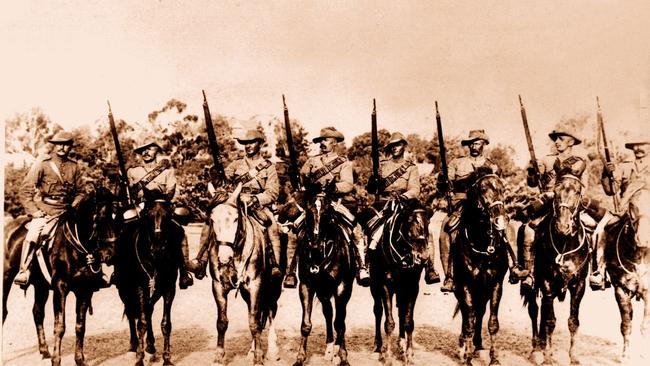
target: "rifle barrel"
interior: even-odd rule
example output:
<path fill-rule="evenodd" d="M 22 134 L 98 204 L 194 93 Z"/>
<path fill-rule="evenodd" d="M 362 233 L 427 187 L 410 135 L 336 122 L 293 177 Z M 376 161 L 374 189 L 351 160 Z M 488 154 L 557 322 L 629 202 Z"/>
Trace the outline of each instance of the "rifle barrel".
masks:
<path fill-rule="evenodd" d="M 377 118 L 376 105 L 376 101 L 373 97 L 373 110 L 371 116 L 371 149 L 372 169 L 372 173 L 375 179 L 379 179 L 379 150 L 378 141 Z"/>
<path fill-rule="evenodd" d="M 604 121 L 602 116 L 602 112 L 598 96 L 596 97 L 597 105 L 597 120 L 598 128 L 603 140 L 603 144 L 604 152 L 606 163 L 611 163 L 611 158 L 604 126 Z M 614 189 L 613 175 L 609 175 L 609 184 L 610 192 L 614 192 L 613 198 L 613 202 L 615 210 L 618 211 L 619 209 L 619 200 L 617 195 Z"/>
<path fill-rule="evenodd" d="M 204 114 L 206 125 L 206 130 L 208 138 L 209 149 L 213 159 L 214 167 L 216 171 L 218 176 L 223 179 L 225 176 L 224 168 L 222 162 L 221 163 L 220 151 L 213 125 L 211 115 L 208 104 L 205 92 L 206 91 L 202 90 L 203 98 L 204 98 L 203 105 Z"/>
<path fill-rule="evenodd" d="M 284 112 L 284 119 L 286 139 L 288 149 L 289 157 L 289 173 L 290 181 L 292 186 L 295 190 L 299 189 L 299 179 L 298 160 L 293 139 L 288 109 L 284 93 L 282 96 Z"/>
<path fill-rule="evenodd" d="M 127 201 L 130 205 L 132 203 L 132 199 L 130 194 L 128 178 L 126 167 L 120 144 L 116 126 L 112 112 L 110 101 L 107 100 L 109 111 L 108 115 L 109 121 L 109 125 L 115 148 L 116 152 L 116 156 L 118 161 L 118 165 L 120 173 L 120 185 L 122 186 L 122 190 L 126 193 L 127 197 Z"/>

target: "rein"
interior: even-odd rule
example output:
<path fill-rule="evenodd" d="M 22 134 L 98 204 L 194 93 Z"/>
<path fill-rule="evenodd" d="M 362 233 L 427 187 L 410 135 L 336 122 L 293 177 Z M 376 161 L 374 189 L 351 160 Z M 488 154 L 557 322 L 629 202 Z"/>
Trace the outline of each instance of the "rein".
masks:
<path fill-rule="evenodd" d="M 139 251 L 138 248 L 138 242 L 140 234 L 139 229 L 136 233 L 135 239 L 134 244 L 135 242 L 135 252 L 137 261 L 141 268 L 148 278 L 149 279 L 149 283 L 150 299 L 153 295 L 153 293 L 155 289 L 155 279 L 157 275 L 157 271 L 154 270 L 154 272 L 153 276 L 149 274 L 148 270 L 145 267 L 140 257 Z"/>
<path fill-rule="evenodd" d="M 399 202 L 395 200 L 390 203 L 391 207 L 390 208 L 392 213 L 386 221 L 389 225 L 386 232 L 388 235 L 389 252 L 391 260 L 395 263 L 398 263 L 406 268 L 410 268 L 415 267 L 408 265 L 405 259 L 407 258 L 409 254 L 401 255 L 394 243 L 393 236 L 392 234 L 395 230 L 397 223 L 397 217 L 399 214 L 398 210 L 403 209 L 403 205 Z M 410 249 L 411 254 L 413 251 L 413 246 L 407 238 L 403 234 L 402 230 L 398 230 L 399 238 L 403 242 L 407 244 Z"/>
<path fill-rule="evenodd" d="M 553 238 L 552 220 L 549 220 L 549 240 L 555 252 L 556 252 L 555 263 L 559 265 L 563 260 L 565 256 L 575 253 L 581 249 L 586 244 L 587 240 L 586 230 L 583 225 L 580 221 L 579 228 L 581 229 L 582 235 L 578 231 L 578 239 L 580 244 L 575 248 L 571 250 L 564 252 L 566 248 L 566 241 L 565 241 L 561 252 L 557 247 Z M 588 255 L 583 262 L 570 274 L 573 275 L 583 268 L 583 266 L 590 260 Z"/>
<path fill-rule="evenodd" d="M 621 228 L 617 236 L 616 243 L 616 250 L 617 260 L 620 267 L 629 275 L 638 275 L 636 272 L 628 270 L 623 263 L 620 254 L 620 240 L 623 232 L 627 229 L 629 224 L 625 223 Z M 636 265 L 639 264 L 633 261 L 629 261 Z"/>

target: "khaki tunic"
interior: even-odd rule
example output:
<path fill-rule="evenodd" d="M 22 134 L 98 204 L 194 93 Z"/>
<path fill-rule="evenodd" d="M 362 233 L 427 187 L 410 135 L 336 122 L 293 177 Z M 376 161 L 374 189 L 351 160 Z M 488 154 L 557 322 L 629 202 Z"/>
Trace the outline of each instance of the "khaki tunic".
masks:
<path fill-rule="evenodd" d="M 454 183 L 454 200 L 465 199 L 468 186 L 467 180 L 475 170 L 481 167 L 489 167 L 496 175 L 499 171 L 498 166 L 482 155 L 477 157 L 468 156 L 458 158 L 451 161 L 448 167 L 449 180 Z"/>
<path fill-rule="evenodd" d="M 334 180 L 338 193 L 345 195 L 351 193 L 354 188 L 353 167 L 352 163 L 345 158 L 345 162 L 335 168 L 330 172 L 319 179 L 318 182 L 324 185 L 333 180 Z M 331 153 L 317 155 L 312 157 L 307 160 L 301 169 L 300 174 L 309 178 L 315 172 L 328 163 L 336 159 L 339 155 L 334 152 L 329 152 Z"/>
<path fill-rule="evenodd" d="M 585 159 L 572 153 L 570 154 L 550 154 L 541 159 L 539 163 L 539 167 L 541 179 L 539 184 L 542 192 L 552 192 L 554 188 L 560 168 L 563 164 L 565 162 L 570 159 L 575 158 L 585 161 Z M 579 177 L 586 188 L 588 181 L 586 174 L 581 174 Z"/>
<path fill-rule="evenodd" d="M 389 194 L 396 191 L 403 195 L 409 199 L 417 199 L 420 193 L 420 182 L 418 169 L 416 165 L 411 165 L 404 174 L 387 187 L 385 187 L 384 192 Z M 399 160 L 389 159 L 382 160 L 380 163 L 380 174 L 382 178 L 387 178 L 396 170 L 403 166 L 408 161 L 401 157 Z"/>
<path fill-rule="evenodd" d="M 248 190 L 256 197 L 259 202 L 260 206 L 269 206 L 277 201 L 279 194 L 280 188 L 278 175 L 274 165 L 270 164 L 267 168 L 257 171 L 256 167 L 263 165 L 267 160 L 261 157 L 253 160 L 247 157 L 234 161 L 226 167 L 224 171 L 227 178 L 231 180 L 250 172 L 251 180 L 242 185 L 244 191 Z"/>
<path fill-rule="evenodd" d="M 175 196 L 177 181 L 175 175 L 175 171 L 172 167 L 164 170 L 150 182 L 145 186 L 149 190 L 157 190 L 163 193 L 170 201 Z M 139 182 L 148 172 L 152 170 L 158 165 L 159 161 L 154 161 L 154 162 L 130 168 L 127 172 L 128 179 L 130 184 L 133 185 Z M 137 196 L 141 198 L 143 194 L 141 190 Z"/>
<path fill-rule="evenodd" d="M 80 202 L 84 196 L 82 189 L 82 179 L 80 170 L 78 164 L 73 160 L 66 158 L 62 160 L 55 156 L 51 156 L 47 155 L 42 159 L 35 162 L 25 178 L 19 192 L 20 201 L 28 214 L 32 214 L 40 210 L 51 216 L 59 214 L 65 210 L 67 205 Z M 56 174 L 52 164 L 57 167 L 61 177 Z M 47 203 L 53 200 L 58 201 L 58 203 Z"/>

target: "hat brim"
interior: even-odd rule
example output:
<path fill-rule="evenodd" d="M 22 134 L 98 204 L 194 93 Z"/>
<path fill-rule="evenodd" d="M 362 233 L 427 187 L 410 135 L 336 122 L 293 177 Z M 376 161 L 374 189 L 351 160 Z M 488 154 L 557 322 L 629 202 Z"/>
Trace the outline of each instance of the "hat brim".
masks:
<path fill-rule="evenodd" d="M 60 145 L 67 144 L 73 144 L 73 140 L 72 139 L 62 140 L 56 139 L 52 139 L 47 141 L 52 144 L 62 144 Z"/>
<path fill-rule="evenodd" d="M 461 141 L 461 145 L 464 146 L 468 146 L 478 140 L 482 140 L 486 142 L 484 143 L 487 145 L 489 145 L 489 140 L 485 138 L 477 137 L 477 138 L 462 140 Z"/>
<path fill-rule="evenodd" d="M 650 141 L 647 141 L 643 142 L 637 142 L 627 143 L 624 145 L 626 149 L 629 149 L 631 150 L 635 147 L 633 146 L 642 145 L 650 145 Z"/>
<path fill-rule="evenodd" d="M 563 132 L 553 132 L 549 134 L 549 137 L 554 141 L 560 136 L 566 136 L 570 137 L 574 139 L 574 146 L 582 143 L 582 140 L 571 134 Z"/>
<path fill-rule="evenodd" d="M 246 139 L 244 138 L 236 138 L 237 141 L 241 144 L 246 144 L 251 143 L 256 141 L 265 142 L 265 140 L 261 138 Z"/>
<path fill-rule="evenodd" d="M 405 145 L 408 145 L 408 141 L 407 141 L 404 139 L 396 139 L 398 140 L 393 140 L 386 143 L 383 149 L 386 150 L 390 149 L 392 146 L 397 144 L 402 143 Z"/>
<path fill-rule="evenodd" d="M 318 143 L 323 140 L 327 138 L 334 138 L 338 141 L 336 142 L 342 142 L 344 141 L 344 137 L 336 136 L 320 136 L 316 137 L 312 140 L 314 143 Z"/>
<path fill-rule="evenodd" d="M 135 153 L 139 154 L 144 150 L 148 148 L 148 147 L 155 146 L 160 150 L 162 150 L 162 147 L 156 143 L 154 142 L 152 142 L 138 147 L 133 150 Z"/>

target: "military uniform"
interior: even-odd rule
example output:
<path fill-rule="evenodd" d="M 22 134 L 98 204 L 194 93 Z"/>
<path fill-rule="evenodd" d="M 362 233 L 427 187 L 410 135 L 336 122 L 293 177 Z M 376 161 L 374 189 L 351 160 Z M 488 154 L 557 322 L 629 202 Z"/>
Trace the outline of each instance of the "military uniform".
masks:
<path fill-rule="evenodd" d="M 167 200 L 172 200 L 175 195 L 176 191 L 177 180 L 175 176 L 175 170 L 171 167 L 165 169 L 148 183 L 144 186 L 148 190 L 161 192 Z M 144 163 L 141 165 L 128 169 L 127 174 L 130 184 L 137 185 L 146 176 L 160 164 L 157 160 L 150 163 Z M 143 195 L 142 190 L 138 190 L 138 198 L 142 199 Z"/>
<path fill-rule="evenodd" d="M 31 216 L 38 215 L 39 211 L 45 214 L 41 217 L 35 217 L 28 223 L 28 231 L 22 249 L 20 273 L 15 277 L 15 282 L 23 287 L 27 286 L 30 274 L 29 269 L 32 254 L 40 243 L 41 232 L 47 224 L 54 221 L 71 207 L 76 207 L 84 198 L 81 173 L 78 164 L 66 156 L 62 157 L 52 153 L 35 162 L 25 178 L 19 192 L 19 198 L 27 214 Z M 72 144 L 72 137 L 69 133 L 61 132 L 54 136 L 49 142 L 53 144 Z"/>

